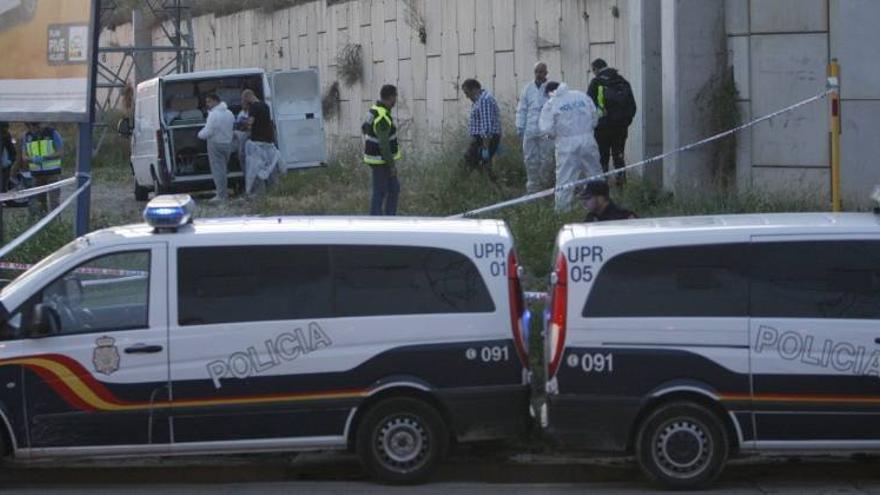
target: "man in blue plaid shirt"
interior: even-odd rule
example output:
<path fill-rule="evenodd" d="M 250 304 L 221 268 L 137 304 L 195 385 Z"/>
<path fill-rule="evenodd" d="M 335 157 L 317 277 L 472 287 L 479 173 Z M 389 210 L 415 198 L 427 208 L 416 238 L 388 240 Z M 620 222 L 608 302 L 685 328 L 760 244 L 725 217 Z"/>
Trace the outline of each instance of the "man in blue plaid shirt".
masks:
<path fill-rule="evenodd" d="M 465 156 L 466 164 L 471 168 L 486 170 L 494 181 L 495 176 L 491 168 L 491 162 L 498 150 L 502 132 L 499 107 L 495 99 L 490 92 L 483 90 L 480 83 L 473 79 L 467 79 L 462 85 L 462 89 L 467 97 L 473 102 L 469 123 L 469 132 L 472 138 L 472 142 Z"/>

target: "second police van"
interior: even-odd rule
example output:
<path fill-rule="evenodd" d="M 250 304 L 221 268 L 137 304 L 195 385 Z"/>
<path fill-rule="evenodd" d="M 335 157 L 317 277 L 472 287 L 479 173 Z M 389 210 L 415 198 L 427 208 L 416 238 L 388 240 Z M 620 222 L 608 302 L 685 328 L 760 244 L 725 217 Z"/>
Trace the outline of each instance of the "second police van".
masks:
<path fill-rule="evenodd" d="M 354 449 L 371 475 L 391 483 L 419 482 L 429 476 L 452 442 L 508 438 L 522 433 L 528 424 L 523 321 L 527 319 L 511 235 L 503 222 L 401 219 L 289 218 L 190 221 L 192 203 L 188 197 L 160 197 L 149 205 L 145 215 L 151 224 L 114 228 L 94 233 L 68 244 L 2 290 L 0 302 L 0 452 L 21 461 L 51 458 Z"/>
<path fill-rule="evenodd" d="M 565 227 L 558 236 L 546 338 L 548 405 L 544 421 L 553 435 L 571 445 L 598 451 L 634 454 L 646 475 L 672 488 L 693 488 L 712 482 L 730 456 L 739 452 L 786 451 L 867 451 L 880 449 L 880 215 L 865 214 L 775 214 L 630 221 Z"/>

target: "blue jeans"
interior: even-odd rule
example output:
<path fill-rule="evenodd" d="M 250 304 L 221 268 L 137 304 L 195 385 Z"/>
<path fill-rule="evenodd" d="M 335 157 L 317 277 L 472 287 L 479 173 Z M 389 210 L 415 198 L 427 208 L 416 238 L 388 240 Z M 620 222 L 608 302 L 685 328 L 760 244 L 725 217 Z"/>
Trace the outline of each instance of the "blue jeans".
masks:
<path fill-rule="evenodd" d="M 400 190 L 400 184 L 396 172 L 391 167 L 385 166 L 372 166 L 372 186 L 371 215 L 376 216 L 383 216 L 381 215 L 393 216 L 397 214 L 397 209 Z"/>

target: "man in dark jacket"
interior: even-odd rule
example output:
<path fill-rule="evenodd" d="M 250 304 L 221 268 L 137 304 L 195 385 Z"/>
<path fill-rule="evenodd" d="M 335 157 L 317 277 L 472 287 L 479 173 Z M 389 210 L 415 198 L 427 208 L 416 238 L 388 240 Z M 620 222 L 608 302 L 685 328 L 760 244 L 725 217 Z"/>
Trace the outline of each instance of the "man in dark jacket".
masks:
<path fill-rule="evenodd" d="M 610 199 L 610 192 L 608 182 L 601 180 L 599 181 L 591 181 L 580 191 L 580 195 L 588 212 L 585 222 L 590 223 L 633 219 L 638 218 L 633 212 L 619 206 Z"/>
<path fill-rule="evenodd" d="M 609 162 L 613 159 L 615 169 L 625 168 L 625 148 L 628 135 L 628 128 L 636 115 L 637 107 L 630 83 L 614 69 L 609 67 L 603 59 L 596 59 L 592 64 L 592 69 L 595 76 L 588 89 L 588 94 L 593 100 L 600 113 L 600 120 L 595 132 L 595 137 L 599 147 L 601 166 L 606 174 L 609 169 Z M 617 174 L 617 182 L 618 186 L 624 185 L 626 179 L 625 171 Z"/>

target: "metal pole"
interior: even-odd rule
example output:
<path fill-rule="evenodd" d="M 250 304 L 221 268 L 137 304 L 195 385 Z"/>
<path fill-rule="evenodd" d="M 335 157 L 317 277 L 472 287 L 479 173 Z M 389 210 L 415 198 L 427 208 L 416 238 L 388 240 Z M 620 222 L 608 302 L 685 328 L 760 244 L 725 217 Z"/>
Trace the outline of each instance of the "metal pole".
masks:
<path fill-rule="evenodd" d="M 0 202 L 0 245 L 5 244 L 5 232 L 3 219 L 4 221 L 4 213 L 3 204 L 4 203 Z M 0 191 L 6 192 L 6 184 L 7 184 L 5 168 L 0 163 Z M 10 164 L 10 171 L 12 170 L 13 164 Z"/>
<path fill-rule="evenodd" d="M 78 132 L 79 136 L 78 147 L 77 167 L 78 187 L 82 187 L 87 182 L 91 176 L 92 144 L 92 123 L 80 123 L 78 126 Z M 77 208 L 75 230 L 75 236 L 80 237 L 85 235 L 89 232 L 90 214 L 90 205 L 91 187 L 88 187 L 80 196 L 77 200 Z"/>
<path fill-rule="evenodd" d="M 831 114 L 831 174 L 832 196 L 832 209 L 836 214 L 842 210 L 841 187 L 841 110 L 840 79 L 840 66 L 837 59 L 833 59 L 828 67 L 829 87 L 835 91 L 830 95 Z"/>
<path fill-rule="evenodd" d="M 92 4 L 93 9 L 91 22 L 92 26 L 92 36 L 90 50 L 89 82 L 87 107 L 89 115 L 87 121 L 78 124 L 77 175 L 77 181 L 78 187 L 82 187 L 91 179 L 92 163 L 92 136 L 96 113 L 96 94 L 99 58 L 98 52 L 101 27 L 100 23 L 101 17 L 101 0 L 94 0 Z M 88 234 L 90 219 L 91 185 L 77 198 L 77 207 L 75 227 L 75 235 L 79 237 Z"/>

